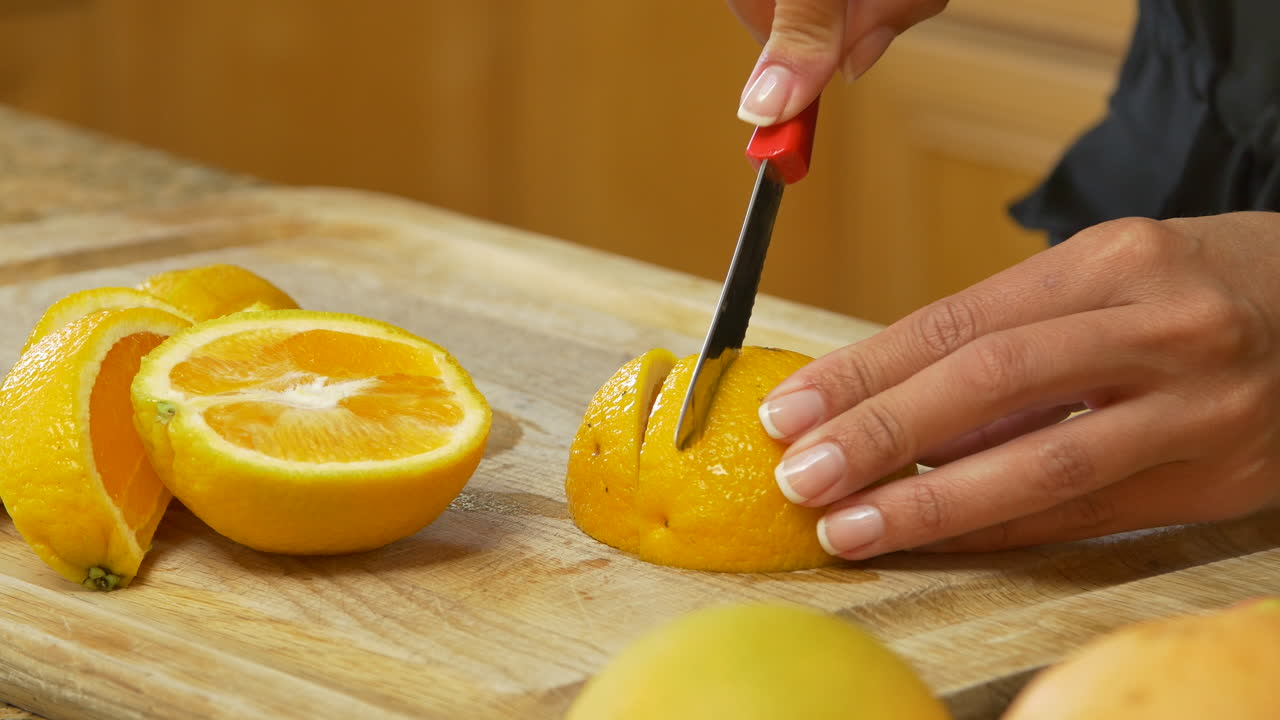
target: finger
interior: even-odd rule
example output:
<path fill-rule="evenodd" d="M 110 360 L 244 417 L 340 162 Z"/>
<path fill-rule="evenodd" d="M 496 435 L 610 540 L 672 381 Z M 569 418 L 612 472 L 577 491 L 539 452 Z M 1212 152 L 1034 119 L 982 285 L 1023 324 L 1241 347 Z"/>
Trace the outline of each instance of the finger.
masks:
<path fill-rule="evenodd" d="M 752 36 L 760 45 L 764 45 L 768 38 L 773 16 L 774 0 L 728 0 L 728 4 L 731 10 Z"/>
<path fill-rule="evenodd" d="M 738 113 L 739 118 L 754 125 L 767 126 L 793 117 L 813 102 L 833 75 L 842 56 L 847 0 L 775 0 L 770 31 L 764 49 L 744 88 Z"/>
<path fill-rule="evenodd" d="M 919 548 L 924 551 L 952 552 L 996 550 L 1104 536 L 1128 531 L 1192 523 L 1221 521 L 1244 516 L 1271 506 L 1278 495 L 1272 468 L 1254 462 L 1232 463 L 1216 459 L 1210 471 L 1204 462 L 1174 461 L 1151 467 L 1097 491 L 1078 497 L 1037 513 L 1013 518 L 997 524 Z M 1187 432 L 1198 432 L 1189 425 Z"/>
<path fill-rule="evenodd" d="M 1151 241 L 1140 239 L 1154 234 L 1148 222 L 1117 222 L 1094 228 L 949 297 L 919 309 L 870 338 L 819 357 L 784 380 L 767 395 L 760 412 L 772 420 L 765 427 L 779 439 L 790 439 L 902 381 L 986 334 L 1067 315 L 1135 301 L 1136 284 L 1125 278 L 1137 277 Z M 774 405 L 781 397 L 801 393 L 800 398 L 781 405 Z"/>
<path fill-rule="evenodd" d="M 1085 409 L 1083 403 L 1032 408 L 1006 416 L 962 435 L 922 454 L 918 462 L 929 467 L 936 467 L 1001 444 L 1022 435 L 1062 421 L 1073 413 Z"/>
<path fill-rule="evenodd" d="M 847 15 L 846 50 L 841 66 L 842 73 L 851 81 L 864 74 L 883 54 L 894 39 L 905 30 L 941 12 L 947 4 L 946 0 L 866 0 L 852 3 Z"/>
<path fill-rule="evenodd" d="M 936 447 L 981 427 L 1029 407 L 1067 404 L 1103 385 L 1114 388 L 1130 387 L 1155 378 L 1147 352 L 1135 345 L 1131 328 L 1144 324 L 1151 311 L 1143 306 L 1130 306 L 1078 314 L 986 335 L 892 388 L 862 402 L 796 440 L 786 451 L 775 472 L 778 484 L 789 499 L 808 506 L 825 506 L 861 489 L 921 456 L 926 449 Z"/>
<path fill-rule="evenodd" d="M 1198 486 L 1191 491 L 1198 495 L 1205 482 L 1203 470 L 1186 463 L 1167 463 L 1138 473 L 1120 482 L 1036 513 L 1016 518 L 916 549 L 929 552 L 966 552 L 993 551 L 1106 536 L 1118 533 L 1222 518 L 1215 508 L 1194 502 L 1179 487 L 1191 482 Z"/>
<path fill-rule="evenodd" d="M 1167 433 L 1150 433 L 1150 428 L 1187 410 L 1174 396 L 1153 394 L 1080 416 L 915 477 L 880 485 L 834 504 L 818 525 L 819 539 L 831 553 L 853 561 L 901 549 L 920 547 L 1041 511 L 1095 492 L 1153 466 L 1182 459 Z"/>

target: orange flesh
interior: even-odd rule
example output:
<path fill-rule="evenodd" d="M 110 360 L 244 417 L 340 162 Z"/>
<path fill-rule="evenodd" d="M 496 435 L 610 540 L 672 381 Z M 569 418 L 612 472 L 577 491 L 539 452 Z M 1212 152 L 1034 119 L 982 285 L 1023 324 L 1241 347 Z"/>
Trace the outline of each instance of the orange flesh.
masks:
<path fill-rule="evenodd" d="M 95 464 L 106 492 L 121 511 L 128 527 L 135 531 L 149 518 L 166 491 L 146 458 L 144 449 L 133 425 L 133 412 L 130 397 L 130 385 L 139 368 L 142 357 L 165 339 L 153 333 L 140 333 L 123 338 L 113 346 L 102 363 L 90 397 L 90 436 Z"/>
<path fill-rule="evenodd" d="M 463 419 L 463 412 L 440 377 L 441 370 L 431 352 L 401 343 L 328 330 L 314 330 L 296 333 L 285 330 L 240 332 L 208 343 L 169 372 L 174 388 L 199 396 L 223 396 L 227 401 L 205 410 L 205 420 L 214 431 L 233 444 L 277 458 L 297 462 L 347 462 L 403 458 L 439 448 L 452 438 L 451 430 Z"/>

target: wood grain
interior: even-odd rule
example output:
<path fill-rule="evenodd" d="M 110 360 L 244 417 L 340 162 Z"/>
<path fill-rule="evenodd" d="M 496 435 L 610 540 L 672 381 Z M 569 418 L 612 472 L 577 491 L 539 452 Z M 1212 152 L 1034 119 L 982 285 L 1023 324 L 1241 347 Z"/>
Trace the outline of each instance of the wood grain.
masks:
<path fill-rule="evenodd" d="M 217 261 L 243 264 L 275 281 L 307 307 L 355 312 L 399 324 L 452 350 L 496 409 L 492 440 L 478 472 L 450 510 L 423 532 L 378 551 L 324 559 L 261 554 L 220 538 L 179 506 L 166 516 L 142 573 L 130 589 L 107 594 L 85 592 L 44 568 L 5 520 L 0 522 L 0 696 L 52 718 L 262 717 L 461 718 L 557 718 L 587 677 L 639 632 L 690 609 L 731 600 L 786 600 L 840 613 L 873 631 L 909 659 L 962 720 L 994 717 L 1029 674 L 1100 632 L 1134 620 L 1221 606 L 1252 595 L 1280 592 L 1280 513 L 1215 525 L 1172 528 L 1015 552 L 957 556 L 899 554 L 847 567 L 782 574 L 721 574 L 648 566 L 580 534 L 567 516 L 562 485 L 569 441 L 591 394 L 623 361 L 653 346 L 694 353 L 718 294 L 716 284 L 643 263 L 383 196 L 331 189 L 242 191 L 183 210 L 59 218 L 0 229 L 0 269 L 0 295 L 11 319 L 0 330 L 0 361 L 11 362 L 28 329 L 49 302 L 77 288 L 135 283 L 151 272 Z M 874 333 L 875 325 L 765 296 L 758 305 L 748 341 L 819 352 Z"/>

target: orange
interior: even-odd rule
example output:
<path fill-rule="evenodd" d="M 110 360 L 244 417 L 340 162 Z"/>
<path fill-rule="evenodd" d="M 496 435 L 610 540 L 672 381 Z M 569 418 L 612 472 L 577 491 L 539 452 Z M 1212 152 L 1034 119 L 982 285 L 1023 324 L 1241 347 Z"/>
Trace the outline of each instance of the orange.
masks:
<path fill-rule="evenodd" d="M 185 506 L 223 536 L 262 551 L 304 554 L 342 553 L 376 548 L 416 532 L 436 518 L 458 494 L 481 460 L 491 421 L 490 406 L 456 359 L 441 347 L 386 323 L 351 315 L 302 310 L 239 313 L 202 323 L 174 336 L 146 356 L 132 387 L 135 425 L 161 478 Z"/>
<path fill-rule="evenodd" d="M 243 267 L 227 264 L 216 264 L 206 266 L 162 272 L 151 276 L 138 286 L 139 289 L 176 307 L 197 322 L 211 319 L 247 309 L 252 306 L 264 309 L 293 309 L 299 307 L 290 296 L 266 279 Z"/>
<path fill-rule="evenodd" d="M 171 496 L 150 467 L 131 422 L 130 384 L 144 354 L 191 323 L 159 308 L 115 308 L 87 313 L 38 338 L 23 353 L 0 387 L 0 495 L 19 532 L 45 563 L 67 578 L 97 590 L 128 585 L 138 570 Z"/>
<path fill-rule="evenodd" d="M 615 655 L 580 691 L 566 715 L 566 720 L 666 720 L 674 718 L 753 720 L 951 720 L 948 711 L 904 659 L 855 624 L 820 610 L 786 604 L 740 603 L 700 608 L 644 632 Z"/>
<path fill-rule="evenodd" d="M 652 350 L 624 365 L 594 396 L 571 445 L 565 488 L 572 517 L 579 528 L 595 539 L 653 563 L 700 570 L 758 572 L 812 568 L 841 562 L 821 549 L 815 527 L 824 509 L 802 507 L 789 502 L 777 487 L 773 472 L 786 445 L 769 437 L 760 424 L 756 410 L 769 390 L 812 359 L 802 354 L 779 349 L 748 347 L 725 370 L 711 405 L 703 432 L 686 450 L 678 451 L 674 444 L 675 428 L 696 355 L 677 361 L 665 350 Z M 915 472 L 913 464 L 890 478 Z"/>
<path fill-rule="evenodd" d="M 1196 720 L 1218 718 L 1237 720 L 1275 720 L 1280 712 L 1280 597 L 1198 614 L 1184 614 L 1131 623 L 1093 638 L 1032 678 L 1002 716 L 1003 720 Z"/>

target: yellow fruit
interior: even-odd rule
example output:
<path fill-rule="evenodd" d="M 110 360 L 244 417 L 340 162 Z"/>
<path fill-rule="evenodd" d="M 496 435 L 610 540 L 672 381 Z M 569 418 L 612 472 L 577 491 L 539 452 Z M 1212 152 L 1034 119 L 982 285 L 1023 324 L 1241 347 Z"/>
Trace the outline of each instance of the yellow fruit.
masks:
<path fill-rule="evenodd" d="M 1183 616 L 1133 624 L 1099 637 L 1033 678 L 1004 715 L 1004 720 L 1202 720 L 1206 719 L 1273 720 L 1280 715 L 1280 597 L 1202 615 Z"/>
<path fill-rule="evenodd" d="M 749 346 L 725 369 L 701 435 L 686 449 L 678 452 L 672 439 L 696 355 L 676 362 L 667 350 L 652 350 L 624 365 L 594 396 L 571 445 L 565 487 L 570 511 L 577 526 L 595 539 L 653 563 L 699 570 L 761 572 L 812 568 L 841 562 L 821 549 L 815 529 L 824 509 L 802 507 L 787 500 L 776 485 L 773 472 L 786 446 L 765 434 L 756 410 L 769 390 L 812 359 L 797 352 Z M 889 477 L 914 472 L 914 465 Z"/>
<path fill-rule="evenodd" d="M 445 349 L 388 324 L 356 316 L 300 309 L 236 314 L 202 323 L 172 337 L 146 357 L 132 388 L 136 427 L 160 476 L 184 505 L 218 532 L 238 542 L 263 551 L 303 554 L 341 553 L 376 548 L 416 532 L 436 518 L 460 491 L 481 460 L 490 424 L 491 410 L 465 371 Z"/>
<path fill-rule="evenodd" d="M 820 611 L 790 605 L 739 604 L 700 609 L 643 634 L 610 660 L 603 670 L 588 681 L 569 710 L 565 720 L 672 720 L 714 718 L 755 720 L 946 720 L 950 714 L 906 662 L 855 625 Z"/>
<path fill-rule="evenodd" d="M 17 529 L 44 562 L 69 579 L 100 590 L 128 584 L 136 574 L 170 496 L 146 460 L 141 443 L 133 429 L 129 387 L 143 355 L 168 336 L 190 325 L 189 321 L 155 308 L 116 308 L 93 312 L 78 318 L 32 344 L 13 367 L 0 390 L 0 493 Z"/>
<path fill-rule="evenodd" d="M 139 285 L 138 289 L 163 300 L 178 308 L 198 322 L 238 312 L 255 305 L 264 309 L 294 309 L 298 307 L 293 299 L 269 281 L 246 269 L 235 265 L 220 264 L 163 272 L 152 276 Z"/>
<path fill-rule="evenodd" d="M 132 288 L 114 287 L 104 287 L 75 292 L 59 300 L 48 308 L 32 330 L 22 350 L 24 352 L 45 336 L 60 329 L 75 320 L 96 311 L 115 308 L 140 307 L 150 307 L 160 309 L 188 320 L 192 320 L 186 313 L 150 294 Z"/>

